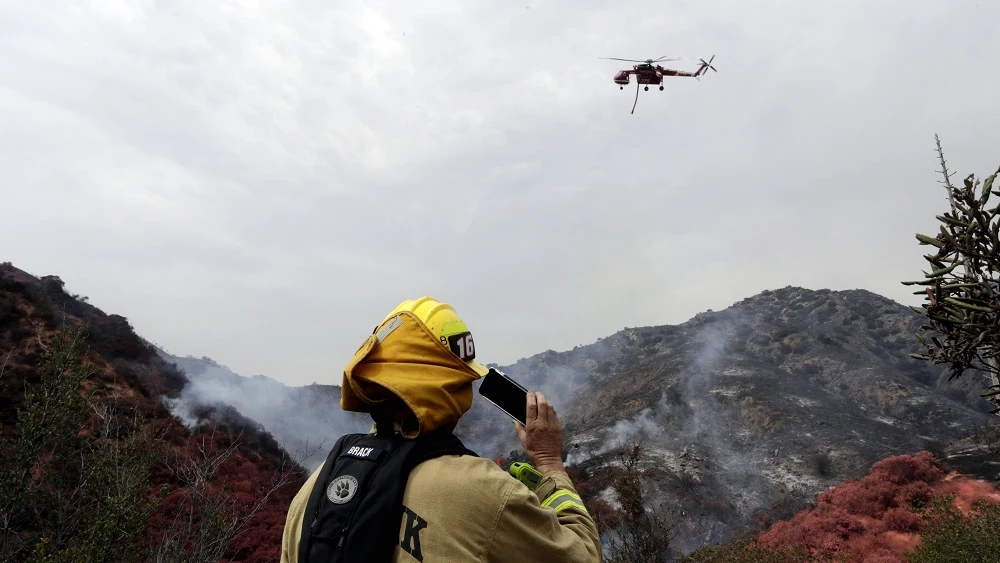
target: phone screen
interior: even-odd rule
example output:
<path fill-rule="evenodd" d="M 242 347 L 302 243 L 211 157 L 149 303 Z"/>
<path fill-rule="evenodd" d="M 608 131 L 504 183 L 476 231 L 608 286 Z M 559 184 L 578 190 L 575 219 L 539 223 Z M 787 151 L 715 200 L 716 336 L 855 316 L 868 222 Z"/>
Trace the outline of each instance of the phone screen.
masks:
<path fill-rule="evenodd" d="M 479 388 L 479 393 L 516 421 L 526 424 L 526 416 L 527 390 L 504 374 L 491 368 Z"/>

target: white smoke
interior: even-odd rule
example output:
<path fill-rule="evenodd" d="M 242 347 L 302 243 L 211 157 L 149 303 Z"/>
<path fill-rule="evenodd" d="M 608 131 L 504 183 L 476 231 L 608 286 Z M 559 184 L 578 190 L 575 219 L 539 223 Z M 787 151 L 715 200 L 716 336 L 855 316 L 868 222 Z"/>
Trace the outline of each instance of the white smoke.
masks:
<path fill-rule="evenodd" d="M 260 424 L 305 468 L 311 470 L 323 462 L 336 440 L 344 434 L 369 431 L 373 422 L 368 414 L 342 411 L 339 405 L 339 394 L 329 394 L 333 387 L 321 388 L 290 387 L 266 376 L 241 376 L 207 358 L 177 357 L 161 352 L 165 359 L 176 364 L 188 376 L 189 382 L 178 398 L 168 401 L 168 407 L 190 427 L 196 422 L 195 412 L 202 405 L 224 404 L 232 406 L 244 416 Z M 456 433 L 467 447 L 485 457 L 504 455 L 521 448 L 511 420 L 479 395 L 476 383 L 474 393 L 473 409 L 460 420 Z M 571 387 L 555 379 L 548 379 L 546 395 L 550 397 L 568 393 Z"/>
<path fill-rule="evenodd" d="M 628 441 L 638 438 L 643 438 L 648 439 L 662 434 L 662 430 L 659 426 L 651 417 L 652 408 L 647 407 L 630 420 L 623 420 L 619 421 L 610 429 L 605 437 L 605 445 L 606 451 L 610 449 L 619 447 Z"/>
<path fill-rule="evenodd" d="M 336 397 L 298 387 L 290 387 L 265 376 L 242 377 L 208 359 L 182 358 L 165 355 L 166 360 L 175 362 L 188 376 L 190 381 L 179 397 L 170 404 L 173 413 L 190 424 L 194 422 L 193 412 L 198 405 L 229 404 L 245 416 L 261 424 L 294 457 L 309 470 L 321 463 L 337 438 L 346 433 L 367 431 L 372 424 L 369 415 L 341 411 Z M 630 418 L 621 420 L 591 436 L 574 436 L 576 443 L 567 445 L 567 465 L 578 464 L 607 453 L 634 439 L 679 449 L 690 444 L 706 455 L 709 451 L 720 469 L 747 472 L 745 460 L 728 444 L 731 440 L 717 405 L 709 392 L 719 376 L 716 369 L 726 353 L 726 331 L 717 323 L 709 323 L 695 335 L 697 351 L 688 367 L 674 382 L 674 392 L 685 403 L 681 409 L 664 392 L 659 399 Z M 527 388 L 541 391 L 553 402 L 563 421 L 568 418 L 575 403 L 582 398 L 581 392 L 592 387 L 590 370 L 583 367 L 586 362 L 609 365 L 617 350 L 606 342 L 567 354 L 545 353 L 502 369 Z M 519 451 L 521 447 L 509 418 L 478 394 L 478 385 L 474 385 L 473 409 L 462 418 L 456 432 L 466 445 L 485 458 Z"/>
<path fill-rule="evenodd" d="M 175 363 L 188 377 L 189 381 L 179 397 L 168 402 L 171 412 L 190 426 L 195 422 L 194 412 L 201 405 L 227 404 L 233 407 L 244 416 L 258 423 L 278 441 L 287 452 L 308 470 L 314 469 L 325 459 L 329 449 L 341 435 L 354 432 L 366 432 L 371 426 L 370 416 L 360 413 L 349 413 L 340 409 L 337 397 L 322 394 L 322 390 L 287 386 L 273 379 L 263 376 L 243 377 L 207 358 L 179 358 L 162 353 L 167 361 Z"/>
<path fill-rule="evenodd" d="M 659 440 L 663 433 L 663 428 L 653 419 L 653 411 L 652 407 L 647 407 L 631 418 L 617 421 L 611 428 L 605 431 L 602 439 L 596 441 L 597 445 L 596 449 L 592 444 L 586 444 L 572 448 L 564 461 L 567 466 L 583 463 L 593 458 L 618 449 L 631 441 L 640 440 L 646 442 L 653 440 Z"/>

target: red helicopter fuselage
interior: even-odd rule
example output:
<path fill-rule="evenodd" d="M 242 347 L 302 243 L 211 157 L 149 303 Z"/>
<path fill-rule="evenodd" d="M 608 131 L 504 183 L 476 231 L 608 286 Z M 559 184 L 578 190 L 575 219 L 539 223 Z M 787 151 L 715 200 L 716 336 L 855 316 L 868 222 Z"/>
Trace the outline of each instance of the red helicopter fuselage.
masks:
<path fill-rule="evenodd" d="M 707 66 L 704 62 L 701 67 L 695 72 L 691 72 L 668 69 L 666 69 L 658 65 L 653 66 L 644 64 L 638 65 L 634 65 L 633 70 L 621 70 L 616 73 L 613 79 L 616 84 L 623 85 L 629 84 L 631 75 L 635 75 L 638 84 L 661 84 L 664 76 L 685 76 L 696 77 L 701 75 Z"/>

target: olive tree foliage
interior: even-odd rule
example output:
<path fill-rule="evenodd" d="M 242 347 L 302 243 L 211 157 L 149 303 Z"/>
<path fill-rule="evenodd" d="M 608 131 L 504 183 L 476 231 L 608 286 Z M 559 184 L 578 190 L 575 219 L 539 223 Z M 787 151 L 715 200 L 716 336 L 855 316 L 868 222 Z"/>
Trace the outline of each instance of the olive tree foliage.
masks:
<path fill-rule="evenodd" d="M 987 373 L 991 382 L 983 396 L 996 403 L 1000 390 L 1000 370 L 998 360 L 1000 353 L 1000 205 L 990 201 L 991 197 L 1000 195 L 993 187 L 1000 169 L 982 181 L 971 174 L 963 180 L 961 187 L 953 185 L 939 139 L 935 136 L 943 181 L 950 201 L 950 210 L 936 216 L 940 223 L 939 230 L 934 236 L 915 234 L 920 245 L 933 247 L 935 253 L 924 256 L 930 266 L 923 280 L 902 282 L 906 285 L 924 286 L 914 294 L 926 296 L 926 301 L 919 307 L 910 307 L 927 319 L 917 336 L 926 349 L 926 353 L 910 354 L 914 358 L 947 365 L 950 381 L 970 371 Z"/>

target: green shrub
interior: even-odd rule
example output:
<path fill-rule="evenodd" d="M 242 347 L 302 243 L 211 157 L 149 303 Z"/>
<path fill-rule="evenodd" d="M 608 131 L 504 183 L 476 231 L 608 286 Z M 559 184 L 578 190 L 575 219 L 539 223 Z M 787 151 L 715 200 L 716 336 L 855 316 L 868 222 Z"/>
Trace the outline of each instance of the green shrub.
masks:
<path fill-rule="evenodd" d="M 803 551 L 792 548 L 784 548 L 779 550 L 753 545 L 753 535 L 746 535 L 727 545 L 721 546 L 709 546 L 698 549 L 681 559 L 678 563 L 819 563 L 824 560 L 810 559 Z"/>
<path fill-rule="evenodd" d="M 81 392 L 81 385 L 94 370 L 83 361 L 83 334 L 77 333 L 59 335 L 48 343 L 39 371 L 40 382 L 29 390 L 17 414 L 17 433 L 14 437 L 0 441 L 0 560 L 45 562 L 140 561 L 140 553 L 134 548 L 142 537 L 155 499 L 147 498 L 150 479 L 149 469 L 152 441 L 146 432 L 137 431 L 138 421 L 93 404 Z M 89 424 L 92 408 L 104 425 L 93 429 Z"/>
<path fill-rule="evenodd" d="M 921 535 L 922 541 L 913 552 L 908 554 L 909 563 L 994 563 L 1000 560 L 1000 505 L 989 506 L 981 501 L 975 502 L 973 512 L 964 514 L 953 506 L 954 494 L 933 499 L 922 518 Z"/>

